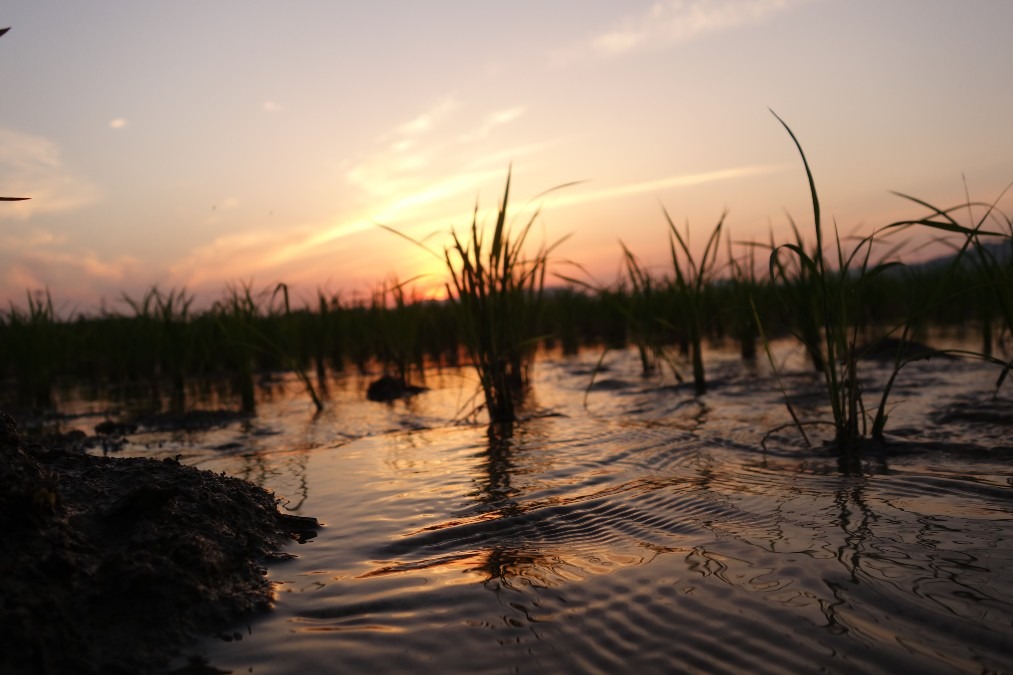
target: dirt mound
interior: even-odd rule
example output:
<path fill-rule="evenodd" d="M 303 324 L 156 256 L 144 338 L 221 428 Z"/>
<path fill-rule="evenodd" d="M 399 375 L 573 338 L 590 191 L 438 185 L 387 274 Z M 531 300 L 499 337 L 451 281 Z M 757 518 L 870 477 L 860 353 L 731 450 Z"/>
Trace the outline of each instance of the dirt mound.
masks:
<path fill-rule="evenodd" d="M 288 556 L 278 552 L 299 532 L 316 525 L 315 521 L 280 515 L 271 494 L 247 482 L 163 460 L 96 457 L 69 450 L 26 445 L 11 418 L 0 412 L 0 531 L 7 536 L 0 554 L 0 673 L 141 673 L 157 671 L 188 639 L 220 629 L 242 614 L 268 607 L 273 592 L 262 563 Z"/>

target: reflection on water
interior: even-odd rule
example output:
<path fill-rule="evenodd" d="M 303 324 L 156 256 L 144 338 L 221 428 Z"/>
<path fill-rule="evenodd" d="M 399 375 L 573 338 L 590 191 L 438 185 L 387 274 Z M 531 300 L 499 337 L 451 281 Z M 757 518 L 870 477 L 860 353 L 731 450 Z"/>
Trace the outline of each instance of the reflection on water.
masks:
<path fill-rule="evenodd" d="M 352 387 L 331 385 L 329 411 L 316 419 L 293 397 L 278 395 L 249 428 L 229 428 L 133 449 L 136 453 L 182 453 L 194 464 L 246 478 L 275 490 L 287 509 L 316 516 L 327 525 L 315 539 L 294 549 L 299 558 L 271 568 L 280 593 L 275 611 L 253 620 L 244 640 L 230 644 L 211 639 L 197 647 L 219 668 L 255 673 L 396 672 L 428 668 L 445 672 L 976 672 L 1013 669 L 1008 647 L 1013 623 L 1013 450 L 996 430 L 1003 416 L 991 415 L 984 445 L 973 417 L 952 412 L 979 396 L 983 370 L 943 373 L 929 362 L 911 370 L 892 418 L 905 440 L 894 454 L 873 457 L 849 473 L 840 472 L 833 455 L 775 439 L 764 453 L 758 440 L 786 417 L 779 396 L 760 372 L 743 372 L 733 360 L 714 364 L 715 384 L 704 399 L 638 376 L 636 361 L 616 359 L 609 374 L 615 385 L 586 393 L 588 361 L 556 361 L 540 364 L 536 386 L 543 414 L 519 424 L 511 437 L 487 435 L 485 428 L 451 423 L 473 389 L 453 374 L 410 403 L 370 404 Z"/>

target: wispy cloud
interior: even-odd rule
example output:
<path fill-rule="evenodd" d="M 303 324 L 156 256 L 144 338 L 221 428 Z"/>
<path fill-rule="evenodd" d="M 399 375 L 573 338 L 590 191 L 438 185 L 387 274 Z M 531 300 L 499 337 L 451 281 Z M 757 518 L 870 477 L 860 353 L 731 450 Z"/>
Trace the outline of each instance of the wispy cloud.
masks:
<path fill-rule="evenodd" d="M 108 124 L 109 128 L 115 130 L 124 128 L 128 125 L 128 121 L 124 118 L 121 117 L 110 120 Z"/>
<path fill-rule="evenodd" d="M 457 108 L 458 104 L 453 98 L 449 97 L 444 99 L 431 109 L 423 113 L 411 120 L 401 125 L 396 129 L 396 133 L 403 135 L 417 135 L 430 131 L 441 120 Z"/>
<path fill-rule="evenodd" d="M 709 183 L 751 176 L 773 173 L 789 169 L 789 165 L 753 165 L 693 174 L 683 174 L 664 178 L 576 193 L 562 193 L 552 198 L 552 206 L 559 207 L 619 198 L 648 193 L 657 193 L 668 189 L 694 186 Z"/>
<path fill-rule="evenodd" d="M 293 237 L 293 233 L 266 229 L 259 229 L 218 236 L 208 243 L 197 247 L 182 258 L 168 265 L 168 274 L 173 283 L 193 287 L 205 284 L 218 284 L 223 281 L 244 278 L 249 275 L 250 270 L 264 269 L 263 261 L 273 252 L 286 245 Z"/>
<path fill-rule="evenodd" d="M 262 110 L 268 113 L 275 113 L 280 112 L 283 108 L 280 104 L 273 100 L 269 100 L 262 103 Z"/>
<path fill-rule="evenodd" d="M 583 42 L 563 49 L 557 55 L 557 61 L 572 61 L 589 56 L 610 57 L 637 50 L 663 47 L 748 24 L 756 23 L 814 0 L 658 0 L 644 13 L 624 18 L 612 27 L 591 37 Z"/>
<path fill-rule="evenodd" d="M 218 287 L 227 280 L 247 277 L 252 269 L 269 278 L 278 275 L 294 282 L 313 273 L 319 278 L 323 270 L 347 251 L 356 237 L 379 231 L 377 223 L 394 225 L 411 236 L 425 237 L 435 227 L 448 228 L 460 214 L 469 215 L 469 207 L 484 184 L 501 181 L 508 161 L 526 153 L 537 152 L 549 144 L 537 142 L 506 146 L 497 142 L 497 134 L 524 114 L 524 106 L 511 106 L 485 112 L 469 120 L 466 107 L 448 96 L 427 110 L 378 136 L 372 152 L 362 157 L 344 172 L 346 181 L 361 194 L 363 210 L 347 212 L 329 221 L 277 228 L 246 229 L 240 233 L 224 233 L 167 266 L 167 277 L 173 284 L 190 288 Z M 208 219 L 224 218 L 229 201 L 218 203 Z M 376 261 L 366 272 L 380 277 L 386 270 L 376 270 Z M 362 265 L 361 255 L 350 266 Z"/>
<path fill-rule="evenodd" d="M 0 128 L 0 196 L 11 197 L 31 197 L 28 201 L 8 203 L 0 211 L 0 220 L 30 218 L 33 214 L 50 213 L 72 210 L 93 202 L 98 199 L 98 191 L 92 184 L 75 174 L 65 166 L 58 145 L 51 140 L 41 137 Z"/>
<path fill-rule="evenodd" d="M 362 159 L 346 172 L 346 179 L 354 186 L 360 189 L 373 198 L 390 198 L 408 189 L 413 176 L 426 170 L 433 160 L 434 155 L 443 145 L 442 138 L 431 139 L 431 134 L 459 105 L 453 98 L 447 97 L 425 112 L 381 135 L 377 142 L 380 147 L 371 155 Z"/>
<path fill-rule="evenodd" d="M 373 154 L 363 158 L 347 171 L 346 180 L 372 198 L 382 200 L 377 212 L 378 217 L 390 217 L 397 211 L 446 199 L 465 190 L 471 190 L 488 177 L 485 170 L 476 171 L 473 165 L 476 154 L 484 155 L 498 153 L 499 149 L 491 151 L 479 144 L 490 142 L 496 132 L 521 117 L 527 109 L 523 106 L 512 106 L 484 114 L 477 123 L 463 118 L 466 111 L 461 103 L 448 96 L 432 108 L 379 137 L 379 146 Z M 463 127 L 464 133 L 455 132 Z"/>
<path fill-rule="evenodd" d="M 470 142 L 484 139 L 489 136 L 492 131 L 501 126 L 508 124 L 523 115 L 526 110 L 522 105 L 494 112 L 488 116 L 478 129 L 460 136 L 461 142 Z"/>
<path fill-rule="evenodd" d="M 51 245 L 65 240 L 64 236 L 58 237 L 51 232 L 46 230 L 36 228 L 32 228 L 30 231 L 21 233 L 6 231 L 0 234 L 0 250 L 7 251 L 15 251 L 29 249 Z"/>
<path fill-rule="evenodd" d="M 59 296 L 53 298 L 59 303 L 91 303 L 98 297 L 108 296 L 117 297 L 128 286 L 150 283 L 150 279 L 144 279 L 151 271 L 150 267 L 130 256 L 124 255 L 108 259 L 104 258 L 94 251 L 84 250 L 71 250 L 48 246 L 36 246 L 11 256 L 5 256 L 3 271 L 0 275 L 0 292 L 11 298 L 24 297 L 24 293 L 46 288 L 62 289 Z"/>
<path fill-rule="evenodd" d="M 378 222 L 389 222 L 399 218 L 403 218 L 405 213 L 433 204 L 450 200 L 463 194 L 472 194 L 483 184 L 494 178 L 503 176 L 502 167 L 492 170 L 467 170 L 419 185 L 413 190 L 387 204 L 373 215 Z"/>

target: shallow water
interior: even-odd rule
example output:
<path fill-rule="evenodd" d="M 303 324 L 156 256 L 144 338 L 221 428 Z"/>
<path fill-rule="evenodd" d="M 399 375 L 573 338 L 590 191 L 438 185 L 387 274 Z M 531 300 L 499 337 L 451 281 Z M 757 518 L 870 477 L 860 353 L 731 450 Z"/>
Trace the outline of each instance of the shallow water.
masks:
<path fill-rule="evenodd" d="M 475 391 L 468 371 L 430 375 L 431 392 L 389 405 L 364 401 L 364 382 L 354 378 L 334 383 L 326 413 L 314 419 L 308 402 L 291 387 L 263 404 L 255 421 L 206 432 L 136 436 L 124 452 L 169 457 L 250 479 L 275 491 L 293 512 L 315 516 L 326 525 L 314 539 L 292 548 L 298 557 L 269 570 L 278 588 L 275 610 L 235 628 L 242 640 L 207 639 L 188 653 L 204 653 L 215 667 L 243 673 L 402 672 L 428 667 L 443 672 L 981 672 L 1013 669 L 1013 403 L 990 400 L 998 370 L 981 364 L 935 360 L 910 366 L 897 386 L 890 424 L 897 450 L 865 459 L 860 471 L 843 474 L 827 451 L 806 449 L 787 428 L 761 443 L 767 431 L 789 420 L 775 382 L 727 355 L 713 354 L 707 362 L 713 387 L 697 400 L 687 387 L 639 376 L 634 355 L 616 352 L 590 392 L 585 392 L 597 354 L 541 361 L 536 371 L 535 404 L 540 414 L 520 424 L 511 439 L 490 439 L 482 426 L 452 421 Z M 801 409 L 818 411 L 811 375 L 799 373 L 786 379 Z"/>

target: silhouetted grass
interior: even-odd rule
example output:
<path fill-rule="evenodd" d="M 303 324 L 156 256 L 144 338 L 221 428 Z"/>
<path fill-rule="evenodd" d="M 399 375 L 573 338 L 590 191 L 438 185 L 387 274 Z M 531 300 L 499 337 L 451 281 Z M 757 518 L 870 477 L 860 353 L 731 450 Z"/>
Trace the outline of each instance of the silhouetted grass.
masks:
<path fill-rule="evenodd" d="M 443 249 L 442 258 L 450 275 L 446 290 L 466 352 L 479 377 L 490 422 L 495 425 L 508 425 L 513 422 L 529 381 L 529 373 L 539 338 L 538 331 L 549 253 L 560 241 L 550 246 L 542 245 L 533 256 L 525 256 L 524 248 L 538 211 L 515 233 L 507 223 L 511 177 L 508 173 L 503 196 L 489 243 L 478 222 L 478 207 L 476 203 L 468 238 L 462 239 L 455 230 L 451 231 L 452 244 Z M 419 242 L 409 239 L 414 243 L 434 253 Z"/>
<path fill-rule="evenodd" d="M 148 408 L 180 410 L 199 404 L 201 382 L 229 380 L 240 410 L 255 411 L 260 374 L 282 371 L 294 372 L 319 410 L 329 373 L 353 366 L 366 375 L 380 369 L 406 380 L 421 376 L 427 366 L 458 365 L 462 356 L 477 370 L 491 423 L 514 421 L 527 389 L 531 364 L 541 344 L 570 354 L 584 346 L 637 347 L 645 373 L 667 362 L 679 378 L 676 347 L 691 360 L 696 394 L 706 389 L 703 343 L 735 338 L 744 359 L 754 356 L 758 337 L 796 336 L 821 374 L 838 447 L 857 448 L 865 438 L 884 439 L 889 395 L 904 365 L 925 354 L 902 348 L 934 326 L 981 327 L 981 351 L 963 353 L 1002 365 L 996 384 L 1001 386 L 1013 365 L 1009 353 L 1013 335 L 1013 223 L 993 204 L 968 203 L 944 210 L 907 196 L 930 215 L 890 224 L 877 234 L 849 239 L 822 227 L 818 194 L 801 145 L 785 124 L 802 158 L 811 194 L 814 242 L 806 242 L 800 227 L 791 220 L 793 239 L 787 243 L 743 244 L 737 256 L 727 235 L 727 259 L 719 264 L 718 248 L 727 229 L 723 216 L 708 236 L 701 259 L 693 258 L 688 231 L 676 227 L 666 211 L 671 267 L 655 275 L 621 242 L 621 277 L 611 285 L 559 277 L 572 283 L 565 288 L 547 289 L 545 283 L 551 247 L 543 244 L 530 255 L 523 252 L 538 212 L 514 231 L 508 222 L 509 174 L 494 225 L 484 234 L 476 210 L 469 229 L 441 251 L 429 251 L 446 264 L 448 301 L 422 301 L 394 276 L 361 301 L 319 291 L 304 307 L 292 302 L 286 283 L 256 292 L 250 282 L 231 284 L 209 310 L 195 311 L 196 299 L 185 290 L 151 288 L 137 298 L 123 296 L 124 313 L 104 308 L 98 315 L 59 317 L 49 291 L 29 293 L 26 305 L 0 311 L 0 367 L 7 403 L 46 409 L 55 406 L 54 387 L 79 380 L 147 393 Z M 912 228 L 926 229 L 951 242 L 953 256 L 944 263 L 904 267 L 891 260 L 899 247 L 879 253 L 881 241 Z M 864 347 L 882 345 L 887 337 L 900 346 L 876 406 L 865 407 L 859 367 Z M 768 276 L 756 273 L 755 252 L 769 248 Z M 813 421 L 795 419 L 801 431 Z"/>
<path fill-rule="evenodd" d="M 145 352 L 132 358 L 147 369 L 146 375 L 150 382 L 153 400 L 160 400 L 160 381 L 164 378 L 171 380 L 170 407 L 175 413 L 185 410 L 185 378 L 194 368 L 192 362 L 194 351 L 193 336 L 189 329 L 190 311 L 194 298 L 183 289 L 163 292 L 155 285 L 138 300 L 123 295 L 124 302 L 134 311 L 136 337 L 128 343 L 130 349 Z"/>
<path fill-rule="evenodd" d="M 856 301 L 875 280 L 898 263 L 889 260 L 875 263 L 871 259 L 875 235 L 864 237 L 849 251 L 844 247 L 835 226 L 830 247 L 836 255 L 836 265 L 832 266 L 826 255 L 820 204 L 812 173 L 800 143 L 788 125 L 775 115 L 795 144 L 806 172 L 813 212 L 815 245 L 807 251 L 797 226 L 792 222 L 796 242 L 774 246 L 770 256 L 770 276 L 787 294 L 788 302 L 802 320 L 797 337 L 806 346 L 815 366 L 820 367 L 831 412 L 835 443 L 844 458 L 852 457 L 869 433 L 868 421 L 858 372 L 859 356 L 857 342 L 863 325 Z M 881 437 L 885 419 L 877 416 L 872 426 L 873 436 Z M 804 436 L 804 431 L 796 413 L 790 410 L 792 416 Z M 887 389 L 878 410 L 885 411 Z M 793 264 L 784 262 L 783 252 Z"/>
<path fill-rule="evenodd" d="M 43 292 L 27 294 L 27 309 L 23 310 L 12 304 L 4 319 L 2 344 L 4 353 L 12 367 L 16 382 L 17 400 L 19 405 L 37 408 L 48 408 L 53 405 L 52 392 L 60 361 L 59 355 L 60 345 L 56 315 L 51 295 L 48 290 Z"/>
<path fill-rule="evenodd" d="M 933 296 L 941 304 L 954 298 L 960 306 L 973 308 L 971 316 L 979 322 L 981 334 L 981 351 L 971 355 L 1003 365 L 995 389 L 1000 388 L 1013 366 L 1013 359 L 995 359 L 993 342 L 996 336 L 1002 341 L 1013 342 L 1013 219 L 998 209 L 998 203 L 1013 185 L 1009 184 L 992 203 L 975 202 L 968 198 L 965 203 L 946 209 L 939 208 L 921 199 L 898 193 L 902 197 L 930 210 L 931 216 L 889 224 L 888 229 L 901 229 L 917 226 L 944 234 L 955 234 L 962 237 L 949 263 L 944 267 L 942 279 L 936 284 Z M 968 225 L 961 224 L 956 217 L 965 211 L 968 215 Z M 974 209 L 981 211 L 981 217 L 975 218 Z"/>
<path fill-rule="evenodd" d="M 708 310 L 707 301 L 709 292 L 713 285 L 722 228 L 727 214 L 723 214 L 712 231 L 699 262 L 694 258 L 689 246 L 689 227 L 687 223 L 685 235 L 681 234 L 666 210 L 664 214 L 670 228 L 670 251 L 674 274 L 671 280 L 670 289 L 675 298 L 688 335 L 695 391 L 698 396 L 706 393 L 706 380 L 704 367 L 702 342 Z"/>

